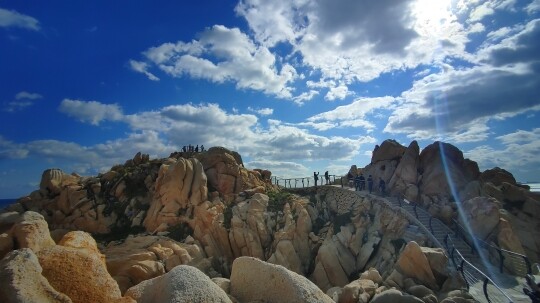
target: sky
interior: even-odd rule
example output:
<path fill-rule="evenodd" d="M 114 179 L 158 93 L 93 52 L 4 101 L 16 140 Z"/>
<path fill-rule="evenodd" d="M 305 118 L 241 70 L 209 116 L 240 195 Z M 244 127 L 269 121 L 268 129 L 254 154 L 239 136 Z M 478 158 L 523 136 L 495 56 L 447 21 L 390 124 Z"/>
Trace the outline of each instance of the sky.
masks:
<path fill-rule="evenodd" d="M 0 198 L 21 197 L 38 188 L 43 169 L 58 168 L 83 175 L 95 175 L 127 160 L 140 151 L 153 157 L 165 157 L 187 145 L 222 146 L 240 153 L 247 168 L 267 168 L 280 177 L 310 176 L 315 171 L 344 175 L 353 164 L 363 167 L 369 163 L 374 146 L 392 138 L 406 146 L 416 139 L 422 149 L 437 140 L 455 145 L 484 170 L 498 166 L 511 172 L 521 182 L 540 180 L 540 0 L 360 0 L 120 1 L 22 1 L 0 0 Z"/>

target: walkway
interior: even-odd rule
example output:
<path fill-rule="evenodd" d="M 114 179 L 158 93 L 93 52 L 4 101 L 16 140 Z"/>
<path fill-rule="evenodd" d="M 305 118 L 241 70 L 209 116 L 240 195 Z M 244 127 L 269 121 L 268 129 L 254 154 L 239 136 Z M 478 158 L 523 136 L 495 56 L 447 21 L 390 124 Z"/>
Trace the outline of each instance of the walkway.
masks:
<path fill-rule="evenodd" d="M 489 302 L 485 297 L 483 288 L 486 278 L 489 278 L 486 285 L 486 291 L 491 302 L 532 302 L 522 291 L 525 281 L 523 278 L 503 274 L 487 260 L 484 263 L 478 253 L 474 252 L 470 245 L 460 237 L 456 236 L 455 232 L 439 220 L 431 216 L 427 211 L 420 207 L 416 207 L 415 204 L 402 199 L 401 201 L 395 197 L 385 197 L 392 205 L 402 208 L 417 219 L 419 223 L 423 225 L 447 251 L 448 256 L 455 262 L 454 265 L 458 268 L 463 267 L 463 276 L 470 285 L 469 292 L 474 298 L 480 302 Z M 454 252 L 451 247 L 455 247 Z M 487 277 L 481 274 L 485 273 Z M 496 285 L 500 286 L 499 290 Z"/>

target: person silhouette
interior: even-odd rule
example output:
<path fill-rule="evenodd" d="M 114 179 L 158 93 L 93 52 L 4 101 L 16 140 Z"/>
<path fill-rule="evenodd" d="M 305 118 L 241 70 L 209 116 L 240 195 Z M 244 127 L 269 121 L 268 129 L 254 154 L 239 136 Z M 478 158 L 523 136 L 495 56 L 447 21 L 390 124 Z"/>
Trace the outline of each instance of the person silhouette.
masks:
<path fill-rule="evenodd" d="M 329 172 L 327 170 L 324 175 L 325 176 L 326 184 L 327 185 L 329 184 L 329 180 L 330 180 L 329 176 Z"/>
<path fill-rule="evenodd" d="M 373 179 L 371 175 L 369 175 L 367 179 L 368 189 L 370 194 L 372 193 L 373 185 Z"/>
<path fill-rule="evenodd" d="M 314 172 L 314 176 L 315 186 L 317 186 L 318 176 L 319 176 L 319 172 Z"/>

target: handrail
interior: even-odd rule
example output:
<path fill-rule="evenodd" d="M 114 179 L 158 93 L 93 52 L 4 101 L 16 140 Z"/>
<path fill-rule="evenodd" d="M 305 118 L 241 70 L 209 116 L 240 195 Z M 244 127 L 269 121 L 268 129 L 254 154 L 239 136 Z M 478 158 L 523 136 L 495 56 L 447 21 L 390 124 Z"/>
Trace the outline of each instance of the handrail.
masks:
<path fill-rule="evenodd" d="M 456 248 L 450 234 L 447 234 L 444 239 L 444 241 L 447 251 L 450 251 L 450 248 L 448 244 L 449 240 L 450 240 L 452 246 L 451 249 L 451 258 L 453 263 L 456 270 L 460 271 L 466 283 L 467 289 L 468 291 L 470 286 L 465 275 L 465 271 L 464 266 L 465 264 L 475 271 L 476 274 L 482 276 L 483 280 L 483 288 L 484 294 L 488 302 L 491 302 L 487 289 L 488 284 L 490 283 L 511 303 L 512 299 L 490 278 L 480 270 L 464 258 L 460 251 Z M 454 259 L 454 251 L 461 260 L 460 266 L 456 266 L 456 262 Z"/>
<path fill-rule="evenodd" d="M 488 249 L 490 248 L 496 250 L 499 256 L 499 269 L 501 273 L 503 273 L 504 265 L 504 258 L 503 253 L 507 254 L 514 257 L 523 259 L 525 263 L 527 271 L 526 275 L 532 273 L 532 268 L 531 263 L 527 256 L 516 252 L 507 250 L 496 246 L 483 240 L 468 232 L 468 230 L 463 227 L 456 219 L 452 219 L 453 223 L 458 231 L 464 232 L 473 239 L 473 243 L 469 243 L 468 239 L 466 237 L 462 237 L 464 241 L 465 241 L 470 245 L 473 250 L 476 248 L 476 243 L 478 243 L 483 247 Z M 456 233 L 457 235 L 460 233 Z"/>

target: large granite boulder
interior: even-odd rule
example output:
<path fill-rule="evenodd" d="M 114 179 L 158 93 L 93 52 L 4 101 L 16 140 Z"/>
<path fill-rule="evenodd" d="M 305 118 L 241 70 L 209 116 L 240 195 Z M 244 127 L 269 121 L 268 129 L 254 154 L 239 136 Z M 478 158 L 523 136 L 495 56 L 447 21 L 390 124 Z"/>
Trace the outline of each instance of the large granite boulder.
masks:
<path fill-rule="evenodd" d="M 416 188 L 416 195 L 418 194 L 417 184 L 418 178 L 418 167 L 420 159 L 419 156 L 419 147 L 417 142 L 413 141 L 406 150 L 401 159 L 393 175 L 388 184 L 389 189 L 393 192 L 398 193 L 406 193 L 405 198 L 411 201 L 417 201 L 417 196 L 414 195 L 414 190 L 408 188 L 411 187 Z"/>
<path fill-rule="evenodd" d="M 199 270 L 191 266 L 183 265 L 178 265 L 169 272 L 161 276 L 148 280 L 142 282 L 137 285 L 132 287 L 126 292 L 126 296 L 133 298 L 139 303 L 168 302 L 214 303 L 232 303 L 227 294 L 205 274 Z"/>
<path fill-rule="evenodd" d="M 27 302 L 60 303 L 71 303 L 72 301 L 69 297 L 53 288 L 49 282 L 42 274 L 42 269 L 34 252 L 28 248 L 21 248 L 23 249 L 13 251 L 7 254 L 0 262 L 0 302 L 11 303 Z"/>
<path fill-rule="evenodd" d="M 477 197 L 463 202 L 461 207 L 462 211 L 462 215 L 458 217 L 459 221 L 462 226 L 468 226 L 475 235 L 481 239 L 485 239 L 489 235 L 490 235 L 499 222 L 500 217 L 499 212 L 499 202 L 493 198 L 483 197 Z"/>
<path fill-rule="evenodd" d="M 306 278 L 293 272 L 288 270 L 283 266 L 271 264 L 252 257 L 241 257 L 234 260 L 230 281 L 231 295 L 241 302 L 251 302 L 256 301 L 272 303 L 288 302 L 292 303 L 319 302 L 333 303 L 334 301 L 324 293 L 314 284 Z"/>
<path fill-rule="evenodd" d="M 31 211 L 27 211 L 21 216 L 19 220 L 12 228 L 12 234 L 17 244 L 17 248 L 30 248 L 36 253 L 43 249 L 55 246 L 56 244 L 50 235 L 48 225 L 44 218 L 41 214 Z"/>
<path fill-rule="evenodd" d="M 42 274 L 55 289 L 67 295 L 74 302 L 134 302 L 131 299 L 122 297 L 117 283 L 110 275 L 107 271 L 103 255 L 100 254 L 95 242 L 89 234 L 81 232 L 72 232 L 65 235 L 61 242 L 66 246 L 58 245 L 39 250 L 38 258 L 43 270 Z"/>

